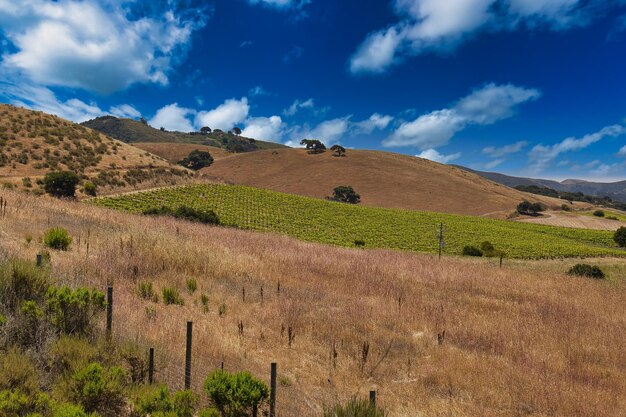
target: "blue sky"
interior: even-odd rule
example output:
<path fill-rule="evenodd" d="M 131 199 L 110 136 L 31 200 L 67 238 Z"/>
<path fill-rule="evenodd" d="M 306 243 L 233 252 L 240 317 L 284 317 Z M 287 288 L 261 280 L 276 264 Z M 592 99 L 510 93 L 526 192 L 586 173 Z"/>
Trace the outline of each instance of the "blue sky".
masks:
<path fill-rule="evenodd" d="M 239 125 L 247 136 L 291 145 L 308 136 L 354 148 L 388 150 L 484 170 L 557 179 L 574 178 L 601 180 L 626 180 L 626 1 L 576 0 L 187 0 L 148 1 L 128 0 L 0 0 L 0 101 L 50 112 L 78 122 L 106 114 L 137 118 L 144 116 L 152 126 L 187 132 L 205 126 L 226 129 Z"/>

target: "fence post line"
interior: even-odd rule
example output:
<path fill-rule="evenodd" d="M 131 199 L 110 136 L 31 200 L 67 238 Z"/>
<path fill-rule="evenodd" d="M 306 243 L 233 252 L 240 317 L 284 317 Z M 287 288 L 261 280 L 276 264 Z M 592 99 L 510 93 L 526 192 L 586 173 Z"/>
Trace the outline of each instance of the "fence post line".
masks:
<path fill-rule="evenodd" d="M 37 254 L 36 257 L 36 265 L 39 267 L 43 266 L 42 265 L 43 258 L 42 254 Z"/>
<path fill-rule="evenodd" d="M 186 390 L 190 389 L 191 383 L 191 370 L 192 348 L 192 330 L 193 324 L 192 320 L 187 322 L 186 344 L 186 348 L 185 371 L 185 388 Z"/>
<path fill-rule="evenodd" d="M 502 268 L 503 264 L 503 255 L 500 255 L 500 268 Z"/>
<path fill-rule="evenodd" d="M 112 329 L 113 295 L 113 287 L 109 286 L 107 289 L 107 304 L 106 327 L 106 333 L 107 339 L 111 339 L 112 333 Z"/>
<path fill-rule="evenodd" d="M 374 390 L 370 390 L 369 397 L 370 405 L 374 407 L 376 406 L 376 391 Z"/>
<path fill-rule="evenodd" d="M 276 397 L 277 367 L 277 363 L 273 362 L 271 365 L 270 393 L 270 412 L 269 417 L 276 417 Z"/>
<path fill-rule="evenodd" d="M 149 354 L 148 375 L 148 381 L 151 386 L 153 384 L 154 366 L 154 349 L 152 346 L 149 350 Z"/>

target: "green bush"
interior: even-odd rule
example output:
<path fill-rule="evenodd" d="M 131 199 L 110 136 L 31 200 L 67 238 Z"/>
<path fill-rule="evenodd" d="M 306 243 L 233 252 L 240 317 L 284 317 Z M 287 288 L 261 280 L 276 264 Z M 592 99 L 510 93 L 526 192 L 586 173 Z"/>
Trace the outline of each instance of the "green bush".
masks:
<path fill-rule="evenodd" d="M 603 271 L 597 266 L 593 266 L 586 264 L 577 264 L 568 270 L 568 274 L 577 276 L 586 277 L 597 279 L 604 279 L 605 275 Z"/>
<path fill-rule="evenodd" d="M 72 239 L 67 230 L 62 228 L 54 228 L 47 230 L 44 236 L 44 244 L 52 249 L 66 251 L 69 249 L 72 242 Z"/>
<path fill-rule="evenodd" d="M 339 186 L 333 189 L 333 195 L 329 197 L 330 200 L 340 202 L 352 204 L 356 204 L 360 203 L 360 195 L 350 186 Z"/>
<path fill-rule="evenodd" d="M 626 227 L 620 227 L 614 234 L 614 239 L 617 244 L 621 247 L 626 247 Z"/>
<path fill-rule="evenodd" d="M 140 297 L 144 299 L 149 301 L 158 302 L 158 296 L 154 290 L 152 282 L 148 281 L 143 281 L 138 284 L 138 293 Z"/>
<path fill-rule="evenodd" d="M 166 287 L 162 289 L 163 301 L 165 305 L 184 305 L 184 302 L 180 296 L 178 289 L 171 287 Z"/>
<path fill-rule="evenodd" d="M 354 240 L 354 246 L 357 247 L 363 247 L 365 246 L 365 242 L 364 240 L 356 239 L 358 240 Z"/>
<path fill-rule="evenodd" d="M 143 215 L 164 216 L 169 216 L 194 222 L 219 225 L 220 223 L 218 216 L 212 210 L 206 211 L 201 211 L 185 206 L 181 206 L 174 210 L 165 206 L 157 208 L 151 208 L 143 211 Z"/>
<path fill-rule="evenodd" d="M 89 364 L 85 367 L 76 371 L 72 377 L 71 388 L 72 400 L 82 406 L 89 413 L 96 412 L 105 417 L 116 417 L 121 415 L 126 403 L 124 393 L 125 380 L 126 376 L 122 368 L 117 367 L 105 368 L 101 364 L 93 362 Z"/>
<path fill-rule="evenodd" d="M 468 245 L 464 247 L 462 251 L 462 255 L 465 256 L 482 257 L 483 255 L 482 251 L 479 249 L 473 246 Z"/>
<path fill-rule="evenodd" d="M 212 164 L 214 160 L 210 153 L 206 151 L 194 150 L 185 158 L 178 163 L 187 168 L 194 170 L 199 170 Z"/>
<path fill-rule="evenodd" d="M 566 204 L 562 204 L 561 208 L 562 208 L 563 211 L 571 211 L 571 207 L 570 206 Z"/>
<path fill-rule="evenodd" d="M 269 398 L 269 389 L 265 383 L 256 379 L 248 372 L 242 372 L 231 374 L 221 370 L 217 370 L 208 375 L 203 386 L 213 406 L 220 412 L 223 417 L 244 417 L 251 416 Z"/>
<path fill-rule="evenodd" d="M 49 274 L 45 269 L 39 268 L 33 263 L 20 260 L 10 260 L 0 264 L 0 303 L 10 311 L 14 311 L 21 306 L 24 300 L 42 301 L 50 284 L 49 281 Z"/>
<path fill-rule="evenodd" d="M 93 414 L 89 414 L 84 410 L 82 406 L 71 404 L 63 404 L 56 407 L 52 417 L 98 417 Z"/>
<path fill-rule="evenodd" d="M 194 279 L 188 279 L 186 282 L 186 287 L 190 294 L 193 294 L 197 289 L 197 281 Z"/>
<path fill-rule="evenodd" d="M 79 175 L 69 171 L 62 171 L 60 172 L 52 172 L 47 174 L 44 178 L 44 188 L 45 192 L 55 197 L 74 197 L 75 193 L 76 187 L 80 181 Z"/>
<path fill-rule="evenodd" d="M 605 218 L 608 220 L 619 220 L 619 218 L 615 216 L 606 216 Z"/>
<path fill-rule="evenodd" d="M 77 370 L 83 368 L 88 364 L 95 361 L 99 358 L 99 353 L 97 347 L 92 343 L 85 339 L 74 336 L 63 335 L 52 344 L 49 351 L 47 364 L 52 376 L 60 376 L 74 373 Z"/>
<path fill-rule="evenodd" d="M 197 396 L 190 391 L 182 391 L 176 392 L 172 398 L 166 385 L 150 389 L 147 393 L 140 396 L 135 402 L 135 415 L 139 417 L 152 416 L 193 417 L 198 400 Z"/>
<path fill-rule="evenodd" d="M 222 417 L 222 415 L 219 411 L 219 410 L 213 407 L 210 408 L 202 410 L 198 413 L 198 417 Z"/>
<path fill-rule="evenodd" d="M 605 217 L 605 212 L 601 210 L 597 210 L 593 212 L 593 215 L 597 217 Z"/>
<path fill-rule="evenodd" d="M 97 186 L 93 183 L 94 182 L 88 181 L 83 185 L 82 192 L 87 195 L 92 196 L 96 196 L 97 194 Z"/>
<path fill-rule="evenodd" d="M 92 332 L 91 320 L 97 313 L 103 311 L 106 305 L 104 294 L 100 291 L 81 288 L 73 290 L 68 287 L 65 286 L 61 287 L 50 287 L 46 294 L 46 311 L 50 321 L 59 333 L 64 334 L 88 335 Z"/>
<path fill-rule="evenodd" d="M 345 404 L 340 404 L 324 409 L 323 417 L 386 417 L 387 413 L 382 409 L 371 403 L 368 400 L 353 398 Z"/>

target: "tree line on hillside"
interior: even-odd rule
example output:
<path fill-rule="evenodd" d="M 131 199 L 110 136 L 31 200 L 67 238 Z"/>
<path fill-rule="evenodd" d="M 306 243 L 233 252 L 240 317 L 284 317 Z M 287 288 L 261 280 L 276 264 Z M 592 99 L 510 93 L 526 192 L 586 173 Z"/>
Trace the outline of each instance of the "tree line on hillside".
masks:
<path fill-rule="evenodd" d="M 602 205 L 622 210 L 626 210 L 626 203 L 618 201 L 615 201 L 611 198 L 607 196 L 601 197 L 587 195 L 581 192 L 575 192 L 559 191 L 548 187 L 544 187 L 533 185 L 520 185 L 513 188 L 521 191 L 530 193 L 540 195 L 562 199 L 570 202 L 570 203 L 575 201 L 584 202 L 596 205 Z"/>

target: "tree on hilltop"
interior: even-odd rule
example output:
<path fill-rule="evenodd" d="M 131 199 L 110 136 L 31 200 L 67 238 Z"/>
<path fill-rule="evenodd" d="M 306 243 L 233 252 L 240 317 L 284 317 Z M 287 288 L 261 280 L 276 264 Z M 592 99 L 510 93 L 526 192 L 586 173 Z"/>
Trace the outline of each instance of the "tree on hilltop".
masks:
<path fill-rule="evenodd" d="M 238 128 L 237 126 L 232 129 L 233 133 L 235 133 L 237 135 L 241 135 L 242 131 L 239 127 Z"/>
<path fill-rule="evenodd" d="M 211 133 L 211 131 L 212 131 L 210 127 L 206 126 L 205 126 L 200 129 L 200 131 L 201 133 L 206 134 Z"/>
<path fill-rule="evenodd" d="M 334 152 L 333 156 L 341 157 L 345 156 L 346 150 L 343 146 L 336 144 L 329 149 Z"/>
<path fill-rule="evenodd" d="M 324 152 L 326 150 L 326 146 L 320 141 L 315 139 L 303 139 L 300 143 L 301 145 L 305 145 L 306 149 L 309 150 L 309 153 L 315 154 Z"/>
<path fill-rule="evenodd" d="M 185 158 L 178 163 L 187 168 L 194 170 L 199 170 L 212 164 L 214 160 L 210 153 L 206 151 L 194 150 Z"/>

